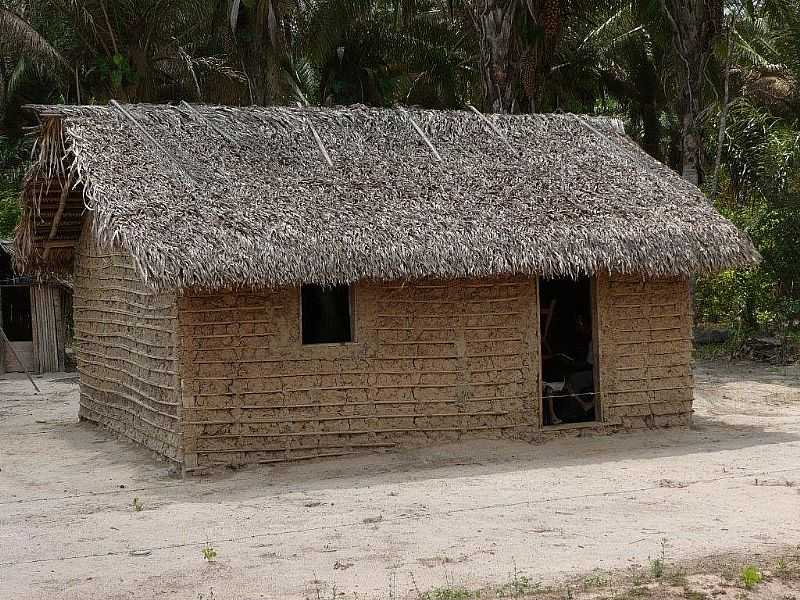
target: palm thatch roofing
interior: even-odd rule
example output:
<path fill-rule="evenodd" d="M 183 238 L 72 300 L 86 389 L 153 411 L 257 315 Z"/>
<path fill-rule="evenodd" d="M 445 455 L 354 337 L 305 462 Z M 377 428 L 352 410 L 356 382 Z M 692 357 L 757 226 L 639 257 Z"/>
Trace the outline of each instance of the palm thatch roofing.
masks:
<path fill-rule="evenodd" d="M 29 285 L 32 279 L 28 277 L 21 277 L 13 270 L 14 248 L 13 240 L 9 240 L 0 238 L 0 288 L 8 286 Z"/>
<path fill-rule="evenodd" d="M 82 219 L 91 212 L 93 233 L 100 245 L 119 245 L 131 254 L 142 276 L 153 288 L 172 288 L 352 282 L 360 279 L 447 278 L 507 274 L 576 275 L 605 270 L 654 276 L 710 271 L 751 264 L 759 258 L 749 239 L 711 207 L 701 192 L 645 153 L 625 135 L 620 121 L 571 115 L 482 115 L 478 112 L 359 108 L 321 108 L 117 105 L 106 106 L 35 106 L 40 128 L 36 159 L 23 192 L 23 221 L 16 240 L 27 265 L 52 261 L 78 237 Z"/>

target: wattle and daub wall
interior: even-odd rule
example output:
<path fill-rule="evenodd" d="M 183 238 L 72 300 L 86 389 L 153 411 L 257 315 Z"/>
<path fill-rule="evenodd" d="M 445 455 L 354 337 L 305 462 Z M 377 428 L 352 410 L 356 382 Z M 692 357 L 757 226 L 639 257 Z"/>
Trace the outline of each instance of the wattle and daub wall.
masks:
<path fill-rule="evenodd" d="M 630 429 L 684 425 L 689 425 L 692 411 L 692 305 L 688 279 L 668 278 L 642 281 L 640 277 L 613 274 L 598 276 L 597 281 L 597 305 L 599 352 L 599 380 L 604 425 Z"/>
<path fill-rule="evenodd" d="M 301 345 L 299 289 L 295 288 L 249 291 L 188 292 L 178 296 L 148 292 L 125 254 L 97 250 L 82 241 L 77 263 L 75 305 L 81 392 L 81 417 L 104 425 L 191 469 L 217 464 L 263 463 L 355 453 L 362 450 L 453 441 L 470 435 L 532 439 L 553 435 L 541 427 L 537 291 L 535 279 L 519 277 L 484 280 L 360 283 L 354 289 L 354 343 L 345 344 Z M 595 287 L 602 427 L 628 429 L 688 424 L 691 413 L 691 310 L 688 283 L 682 279 L 643 280 L 634 277 L 602 275 Z"/>
<path fill-rule="evenodd" d="M 537 345 L 534 285 L 526 279 L 406 283 L 363 283 L 354 287 L 354 342 L 349 344 L 302 346 L 300 336 L 300 294 L 296 288 L 271 291 L 185 295 L 180 301 L 181 328 L 184 340 L 183 400 L 187 465 L 196 464 L 262 462 L 351 453 L 362 449 L 455 440 L 466 434 L 519 435 L 535 422 Z"/>
<path fill-rule="evenodd" d="M 156 294 L 142 283 L 128 255 L 121 251 L 99 249 L 94 246 L 88 222 L 84 228 L 76 255 L 73 304 L 78 367 L 80 378 L 80 418 L 95 422 L 129 438 L 176 462 L 183 461 L 181 434 L 182 428 L 178 371 L 180 348 L 177 332 L 177 303 L 175 294 Z"/>

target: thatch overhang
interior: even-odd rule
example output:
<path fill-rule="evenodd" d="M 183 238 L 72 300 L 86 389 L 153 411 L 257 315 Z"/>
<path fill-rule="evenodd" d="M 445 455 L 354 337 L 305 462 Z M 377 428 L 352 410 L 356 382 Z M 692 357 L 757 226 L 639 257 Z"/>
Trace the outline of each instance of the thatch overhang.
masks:
<path fill-rule="evenodd" d="M 93 232 L 101 245 L 118 245 L 130 252 L 143 278 L 155 288 L 270 286 L 307 282 L 328 283 L 373 279 L 476 277 L 507 274 L 578 275 L 604 270 L 655 276 L 704 272 L 754 264 L 760 257 L 746 236 L 714 210 L 700 191 L 645 153 L 626 136 L 619 121 L 570 115 L 481 115 L 475 112 L 364 108 L 320 108 L 119 105 L 105 106 L 31 106 L 41 122 L 35 162 L 25 181 L 22 222 L 16 238 L 20 256 L 29 265 L 67 266 L 83 220 L 91 212 Z"/>

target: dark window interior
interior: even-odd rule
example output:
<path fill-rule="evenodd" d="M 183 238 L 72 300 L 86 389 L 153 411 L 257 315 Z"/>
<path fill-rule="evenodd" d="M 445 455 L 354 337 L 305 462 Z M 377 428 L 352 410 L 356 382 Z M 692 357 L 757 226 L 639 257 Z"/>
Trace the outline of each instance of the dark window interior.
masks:
<path fill-rule="evenodd" d="M 339 343 L 352 342 L 352 319 L 349 286 L 344 285 L 334 286 L 304 285 L 301 290 L 302 298 L 302 344 Z"/>
<path fill-rule="evenodd" d="M 2 327 L 9 341 L 32 341 L 31 300 L 29 287 L 1 287 L 0 292 L 0 305 L 2 305 Z"/>
<path fill-rule="evenodd" d="M 12 279 L 14 275 L 11 260 L 11 256 L 0 249 L 0 281 L 5 280 Z"/>
<path fill-rule="evenodd" d="M 592 339 L 593 333 L 591 279 L 586 277 L 575 279 L 541 279 L 539 284 L 543 391 L 543 425 L 556 425 L 562 423 L 590 422 L 596 420 L 594 361 Z"/>

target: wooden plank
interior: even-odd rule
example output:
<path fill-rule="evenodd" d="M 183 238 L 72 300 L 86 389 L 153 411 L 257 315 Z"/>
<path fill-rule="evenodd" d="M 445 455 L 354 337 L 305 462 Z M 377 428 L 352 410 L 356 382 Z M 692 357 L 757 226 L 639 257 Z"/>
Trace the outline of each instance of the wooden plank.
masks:
<path fill-rule="evenodd" d="M 46 240 L 39 243 L 42 248 L 46 249 L 65 248 L 72 248 L 74 249 L 77 243 L 77 240 Z"/>

